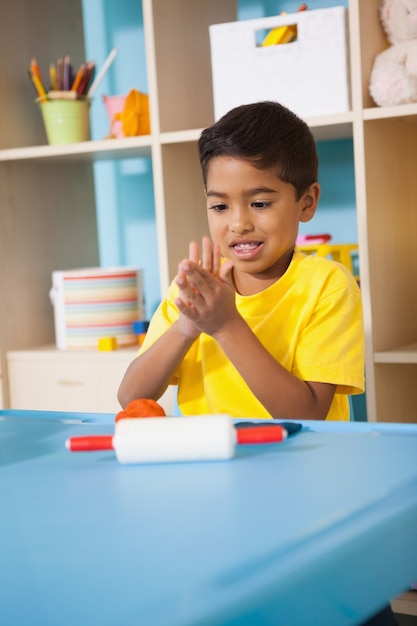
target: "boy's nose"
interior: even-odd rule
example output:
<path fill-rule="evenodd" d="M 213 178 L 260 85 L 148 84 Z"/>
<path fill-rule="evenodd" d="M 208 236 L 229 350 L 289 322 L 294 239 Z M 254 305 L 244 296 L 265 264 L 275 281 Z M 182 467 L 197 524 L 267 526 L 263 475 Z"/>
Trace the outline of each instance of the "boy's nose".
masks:
<path fill-rule="evenodd" d="M 253 226 L 249 218 L 247 211 L 238 208 L 233 210 L 231 214 L 231 220 L 229 225 L 230 231 L 241 234 L 248 231 L 252 230 Z"/>

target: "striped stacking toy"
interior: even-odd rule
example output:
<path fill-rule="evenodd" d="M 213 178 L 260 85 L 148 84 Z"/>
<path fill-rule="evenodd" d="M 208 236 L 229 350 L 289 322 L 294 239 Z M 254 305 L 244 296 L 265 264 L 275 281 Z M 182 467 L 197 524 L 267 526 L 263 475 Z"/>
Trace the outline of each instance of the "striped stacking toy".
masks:
<path fill-rule="evenodd" d="M 67 271 L 53 271 L 52 276 L 52 287 L 50 295 L 54 308 L 56 343 L 58 349 L 88 349 L 97 348 L 99 339 L 103 337 L 114 337 L 119 347 L 137 344 L 137 339 L 133 331 L 132 323 L 136 320 L 144 319 L 144 303 L 142 283 L 142 270 L 130 267 L 115 267 L 113 268 L 89 268 Z"/>

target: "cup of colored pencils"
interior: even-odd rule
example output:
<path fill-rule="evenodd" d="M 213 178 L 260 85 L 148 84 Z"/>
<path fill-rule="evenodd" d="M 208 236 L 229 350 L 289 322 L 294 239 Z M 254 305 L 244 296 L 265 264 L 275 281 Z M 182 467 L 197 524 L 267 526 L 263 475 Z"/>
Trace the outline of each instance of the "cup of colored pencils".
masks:
<path fill-rule="evenodd" d="M 116 47 L 110 53 L 100 71 L 96 77 L 96 65 L 94 61 L 83 62 L 75 73 L 73 69 L 69 54 L 50 64 L 48 79 L 49 89 L 46 88 L 46 82 L 43 78 L 39 65 L 35 57 L 31 59 L 28 73 L 36 93 L 36 101 L 40 108 L 47 138 L 49 144 L 64 144 L 90 140 L 90 132 L 89 111 L 92 96 L 117 54 Z"/>

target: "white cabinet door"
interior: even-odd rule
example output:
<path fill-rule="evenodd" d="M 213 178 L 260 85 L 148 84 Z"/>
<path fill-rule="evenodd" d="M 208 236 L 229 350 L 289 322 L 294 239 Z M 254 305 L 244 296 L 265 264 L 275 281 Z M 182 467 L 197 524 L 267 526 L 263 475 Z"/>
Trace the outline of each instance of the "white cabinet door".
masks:
<path fill-rule="evenodd" d="M 86 351 L 59 351 L 54 348 L 36 349 L 37 350 L 11 351 L 7 355 L 10 401 L 11 409 L 18 409 L 108 413 L 116 413 L 122 409 L 117 400 L 117 391 L 125 371 L 136 353 L 136 349 L 122 349 L 110 352 Z M 160 401 L 167 414 L 173 414 L 173 389 L 169 388 Z"/>

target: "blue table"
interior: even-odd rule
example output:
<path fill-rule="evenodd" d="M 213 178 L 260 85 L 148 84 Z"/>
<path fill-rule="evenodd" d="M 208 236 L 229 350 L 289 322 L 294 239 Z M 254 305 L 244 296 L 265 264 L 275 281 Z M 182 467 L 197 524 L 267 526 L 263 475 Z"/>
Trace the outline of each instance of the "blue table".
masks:
<path fill-rule="evenodd" d="M 359 623 L 417 580 L 417 426 L 408 426 L 306 422 L 302 431 L 282 444 L 240 446 L 234 461 L 130 466 L 119 465 L 111 452 L 76 454 L 67 451 L 63 444 L 70 435 L 111 433 L 114 415 L 102 415 L 0 411 L 0 622 L 6 626 L 155 626 L 226 625 L 339 626 Z"/>

